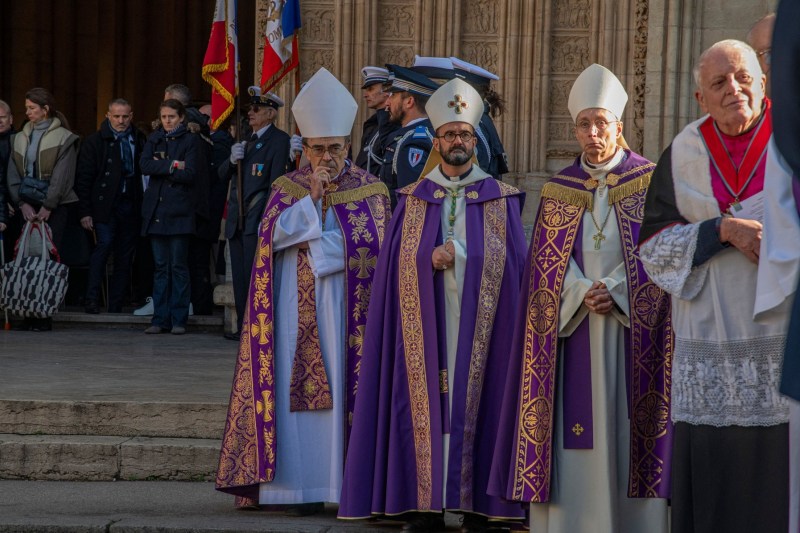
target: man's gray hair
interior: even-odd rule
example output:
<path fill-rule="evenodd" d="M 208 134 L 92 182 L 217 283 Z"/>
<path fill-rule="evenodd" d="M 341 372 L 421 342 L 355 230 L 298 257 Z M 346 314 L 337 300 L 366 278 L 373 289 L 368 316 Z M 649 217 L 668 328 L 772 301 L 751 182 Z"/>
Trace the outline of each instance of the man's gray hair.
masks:
<path fill-rule="evenodd" d="M 4 109 L 9 115 L 12 115 L 12 111 L 10 105 L 5 102 L 6 101 L 0 100 L 0 108 Z"/>
<path fill-rule="evenodd" d="M 170 93 L 171 97 L 178 100 L 185 106 L 189 105 L 192 100 L 192 96 L 190 90 L 186 85 L 180 84 L 170 84 L 165 89 L 165 93 Z"/>
<path fill-rule="evenodd" d="M 693 76 L 695 85 L 698 90 L 702 90 L 700 83 L 700 72 L 704 62 L 711 53 L 721 49 L 733 49 L 738 50 L 745 55 L 751 55 L 756 64 L 758 64 L 758 56 L 752 47 L 746 43 L 742 41 L 734 39 L 727 39 L 718 42 L 712 45 L 701 54 L 693 70 Z"/>
<path fill-rule="evenodd" d="M 114 98 L 116 99 L 111 100 L 108 105 L 108 109 L 110 110 L 112 106 L 117 105 L 132 107 L 130 104 L 126 99 L 122 98 Z"/>

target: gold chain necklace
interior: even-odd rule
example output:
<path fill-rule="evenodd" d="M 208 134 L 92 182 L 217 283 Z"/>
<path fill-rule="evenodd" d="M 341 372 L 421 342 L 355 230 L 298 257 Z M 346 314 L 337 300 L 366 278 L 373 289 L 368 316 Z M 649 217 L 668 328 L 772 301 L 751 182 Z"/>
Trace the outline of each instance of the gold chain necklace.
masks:
<path fill-rule="evenodd" d="M 594 246 L 595 250 L 599 250 L 601 246 L 601 242 L 606 239 L 606 237 L 603 232 L 605 228 L 609 218 L 612 208 L 610 204 L 602 224 L 602 226 L 599 226 L 593 214 L 593 211 L 590 211 L 591 219 L 597 231 L 592 237 L 595 242 Z"/>

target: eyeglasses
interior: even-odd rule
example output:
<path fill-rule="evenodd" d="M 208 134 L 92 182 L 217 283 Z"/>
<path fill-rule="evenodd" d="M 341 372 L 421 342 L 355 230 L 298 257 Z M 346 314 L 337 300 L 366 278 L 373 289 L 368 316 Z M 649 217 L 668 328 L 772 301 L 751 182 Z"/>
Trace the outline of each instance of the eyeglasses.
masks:
<path fill-rule="evenodd" d="M 606 131 L 610 124 L 620 121 L 608 121 L 601 119 L 594 120 L 596 121 L 582 120 L 576 124 L 576 128 L 584 132 L 589 132 L 593 126 L 600 132 Z"/>
<path fill-rule="evenodd" d="M 766 48 L 756 53 L 759 58 L 763 57 L 766 65 L 770 65 L 771 59 L 771 48 Z"/>
<path fill-rule="evenodd" d="M 336 157 L 340 155 L 345 152 L 345 146 L 337 144 L 336 145 L 326 146 L 328 147 L 318 145 L 312 146 L 305 145 L 309 150 L 313 156 L 318 157 L 322 157 L 326 152 L 332 157 Z"/>
<path fill-rule="evenodd" d="M 458 137 L 463 143 L 468 143 L 474 138 L 474 134 L 468 131 L 465 131 L 458 133 L 452 131 L 448 131 L 443 135 L 437 138 L 443 138 L 446 142 L 451 143 Z"/>

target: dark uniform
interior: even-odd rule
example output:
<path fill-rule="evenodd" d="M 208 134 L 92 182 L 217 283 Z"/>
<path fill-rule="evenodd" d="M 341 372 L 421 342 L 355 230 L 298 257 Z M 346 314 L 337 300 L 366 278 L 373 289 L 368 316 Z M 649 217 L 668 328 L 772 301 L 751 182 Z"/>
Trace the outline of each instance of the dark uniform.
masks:
<path fill-rule="evenodd" d="M 365 120 L 362 130 L 361 146 L 354 160 L 355 165 L 366 170 L 373 175 L 378 175 L 382 160 L 382 151 L 385 143 L 384 139 L 399 126 L 389 122 L 389 113 L 384 109 L 377 109 L 375 113 Z M 362 90 L 377 84 L 385 85 L 388 80 L 389 76 L 388 70 L 380 67 L 366 66 L 361 71 L 363 79 Z"/>
<path fill-rule="evenodd" d="M 476 150 L 476 154 L 480 168 L 497 179 L 501 179 L 503 174 L 508 173 L 507 157 L 496 128 L 488 112 L 484 112 L 479 125 L 476 129 L 476 135 L 478 139 Z"/>
<path fill-rule="evenodd" d="M 393 208 L 397 205 L 396 190 L 416 181 L 424 168 L 432 147 L 434 132 L 430 122 L 426 117 L 410 121 L 387 136 L 383 149 L 383 160 L 379 176 L 389 189 Z M 438 84 L 419 72 L 395 65 L 386 65 L 390 73 L 390 85 L 386 90 L 392 93 L 407 92 L 415 98 L 417 104 L 422 106 L 438 87 Z"/>
<path fill-rule="evenodd" d="M 430 120 L 426 118 L 417 122 L 400 128 L 394 131 L 383 149 L 383 162 L 379 176 L 389 189 L 392 201 L 392 208 L 397 204 L 394 191 L 418 180 L 432 148 L 433 130 Z"/>
<path fill-rule="evenodd" d="M 398 124 L 389 121 L 389 114 L 386 110 L 380 109 L 364 123 L 364 128 L 362 138 L 362 147 L 355 161 L 356 166 L 363 168 L 373 175 L 379 175 L 381 167 L 384 161 L 384 153 L 385 147 L 393 137 L 394 132 L 399 128 Z"/>
<path fill-rule="evenodd" d="M 244 227 L 239 229 L 240 207 L 238 201 L 237 164 L 231 164 L 229 157 L 219 168 L 219 177 L 226 181 L 231 180 L 230 191 L 227 208 L 225 235 L 229 242 L 234 296 L 236 306 L 238 326 L 240 332 L 246 304 L 251 272 L 256 250 L 259 224 L 269 196 L 272 183 L 279 177 L 287 172 L 289 165 L 289 152 L 290 136 L 272 123 L 260 137 L 249 140 L 246 146 L 244 158 L 238 162 L 242 169 L 242 202 L 244 206 Z M 253 96 L 253 104 L 281 107 L 283 103 L 278 104 L 266 96 Z"/>

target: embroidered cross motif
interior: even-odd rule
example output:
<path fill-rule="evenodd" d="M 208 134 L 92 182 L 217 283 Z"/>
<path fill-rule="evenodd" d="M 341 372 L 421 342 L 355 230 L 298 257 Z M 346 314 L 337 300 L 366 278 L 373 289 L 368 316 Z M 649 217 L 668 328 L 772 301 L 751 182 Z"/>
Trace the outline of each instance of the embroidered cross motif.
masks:
<path fill-rule="evenodd" d="M 448 102 L 448 107 L 455 109 L 456 114 L 461 114 L 463 110 L 469 108 L 469 103 L 463 100 L 462 95 L 456 94 L 453 101 Z"/>
<path fill-rule="evenodd" d="M 267 337 L 272 331 L 272 323 L 267 320 L 267 314 L 263 313 L 259 313 L 256 318 L 257 323 L 251 323 L 251 333 L 252 337 L 259 336 L 259 344 L 267 344 Z"/>
<path fill-rule="evenodd" d="M 259 399 L 256 403 L 256 410 L 257 414 L 263 415 L 263 419 L 265 423 L 271 422 L 274 417 L 274 403 L 272 400 L 271 391 L 262 391 L 263 401 Z"/>
<path fill-rule="evenodd" d="M 351 271 L 357 271 L 356 278 L 363 279 L 369 278 L 370 274 L 375 268 L 377 261 L 377 257 L 371 254 L 369 248 L 363 247 L 356 250 L 357 254 L 349 258 L 348 266 Z"/>
<path fill-rule="evenodd" d="M 584 432 L 584 428 L 578 423 L 577 423 L 572 427 L 572 431 L 575 435 L 579 436 Z"/>

